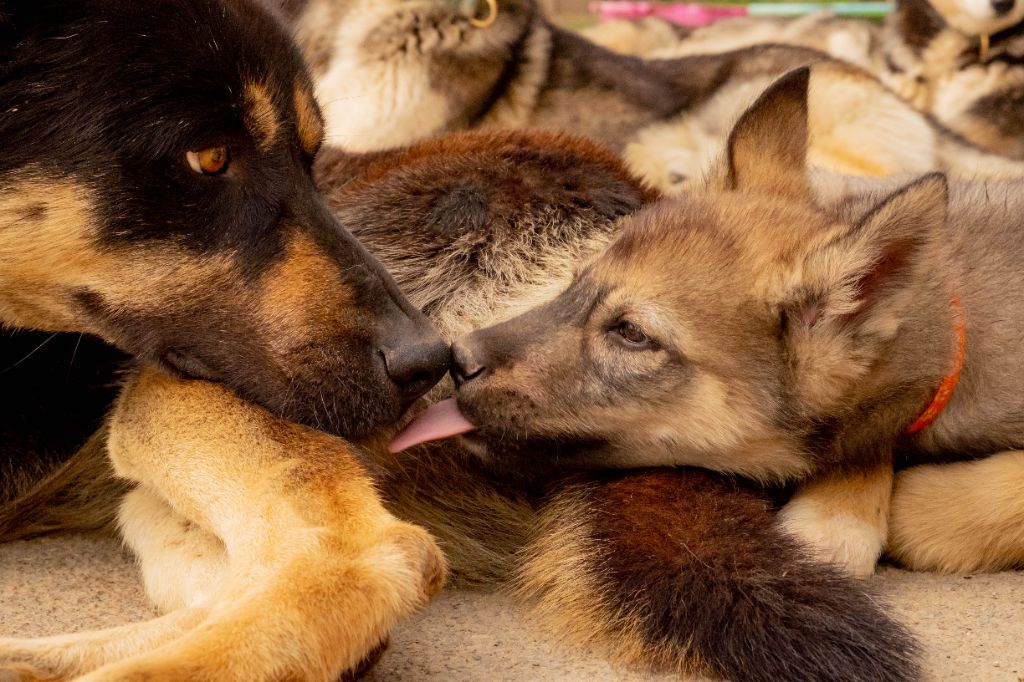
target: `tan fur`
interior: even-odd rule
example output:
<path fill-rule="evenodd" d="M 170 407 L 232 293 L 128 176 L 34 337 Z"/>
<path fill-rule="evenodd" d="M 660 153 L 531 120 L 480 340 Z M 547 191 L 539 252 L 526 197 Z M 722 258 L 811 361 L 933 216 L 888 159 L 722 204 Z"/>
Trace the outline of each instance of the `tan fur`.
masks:
<path fill-rule="evenodd" d="M 84 331 L 109 339 L 115 338 L 115 332 L 82 313 L 69 295 L 77 289 L 94 291 L 103 295 L 108 305 L 126 310 L 165 309 L 178 301 L 187 301 L 214 287 L 241 289 L 241 283 L 230 258 L 224 255 L 200 258 L 184 249 L 167 245 L 141 244 L 116 250 L 101 248 L 92 218 L 93 204 L 87 190 L 70 182 L 43 180 L 30 177 L 6 190 L 0 198 L 0 320 L 9 325 L 55 331 Z"/>
<path fill-rule="evenodd" d="M 578 646 L 596 649 L 626 664 L 666 664 L 657 650 L 645 642 L 636 622 L 615 613 L 599 596 L 606 590 L 605 577 L 595 573 L 593 564 L 588 561 L 597 548 L 586 524 L 581 520 L 575 523 L 569 520 L 579 515 L 585 491 L 570 488 L 560 492 L 557 498 L 545 506 L 535 528 L 535 539 L 522 559 L 522 565 L 513 584 L 513 592 L 532 601 L 536 612 L 551 632 Z M 678 672 L 693 672 L 696 668 L 689 668 Z"/>
<path fill-rule="evenodd" d="M 349 446 L 337 438 L 278 420 L 212 384 L 179 381 L 147 369 L 123 391 L 110 424 L 109 452 L 118 474 L 140 486 L 126 501 L 120 522 L 135 543 L 162 544 L 165 549 L 146 564 L 149 591 L 164 605 L 181 608 L 156 621 L 104 633 L 30 641 L 0 640 L 0 669 L 16 665 L 36 676 L 63 679 L 80 676 L 92 682 L 147 676 L 164 680 L 331 680 L 356 665 L 383 640 L 396 621 L 421 606 L 443 584 L 444 560 L 428 533 L 388 515 Z M 176 545 L 191 524 L 222 543 L 227 556 L 210 556 L 212 568 L 199 575 L 199 589 L 180 599 L 162 593 L 154 567 L 182 551 L 197 552 L 195 540 L 188 549 Z M 189 591 L 187 582 L 171 589 Z"/>
<path fill-rule="evenodd" d="M 312 156 L 319 149 L 323 141 L 325 133 L 323 120 L 319 110 L 308 87 L 300 84 L 295 87 L 293 94 L 293 102 L 295 109 L 299 138 L 304 150 Z"/>
<path fill-rule="evenodd" d="M 251 136 L 257 141 L 261 148 L 266 149 L 272 147 L 277 139 L 280 123 L 271 97 L 266 85 L 261 83 L 252 82 L 245 85 L 244 96 L 246 109 L 245 120 Z"/>
<path fill-rule="evenodd" d="M 993 34 L 1019 23 L 1024 17 L 1024 7 L 1018 4 L 1005 15 L 1000 17 L 993 15 L 987 18 L 977 16 L 967 11 L 967 2 L 963 0 L 928 0 L 929 4 L 939 13 L 948 24 L 957 30 L 970 35 L 978 35 L 984 33 Z"/>
<path fill-rule="evenodd" d="M 986 55 L 982 56 L 981 36 L 992 36 L 1017 25 L 1024 19 L 1024 5 L 1016 3 L 1007 15 L 985 17 L 968 11 L 963 0 L 920 0 L 937 18 L 936 35 L 916 18 L 903 18 L 912 9 L 902 8 L 887 18 L 883 35 L 885 67 L 877 72 L 883 81 L 902 97 L 971 143 L 995 155 L 1024 158 L 1024 140 L 1020 139 L 1019 131 L 1001 130 L 1012 118 L 1012 103 L 1024 84 L 1024 69 L 1017 63 L 1022 47 L 1019 36 L 1009 36 Z M 992 100 L 978 112 L 974 108 L 985 99 Z"/>
<path fill-rule="evenodd" d="M 98 269 L 101 258 L 94 246 L 93 201 L 87 189 L 70 181 L 55 181 L 29 176 L 0 191 L 0 318 L 5 324 L 53 330 L 76 329 L 77 316 L 71 309 L 61 289 L 69 284 L 72 277 Z M 61 263 L 62 267 L 54 268 L 53 263 Z"/>
<path fill-rule="evenodd" d="M 784 529 L 815 550 L 822 560 L 846 567 L 853 575 L 864 576 L 872 574 L 887 539 L 889 508 L 893 482 L 892 465 L 888 464 L 875 470 L 834 475 L 803 485 L 781 512 L 779 521 Z"/>
<path fill-rule="evenodd" d="M 284 255 L 263 276 L 251 295 L 256 299 L 256 308 L 261 318 L 266 321 L 268 346 L 283 356 L 311 342 L 309 329 L 323 329 L 325 334 L 345 329 L 348 325 L 344 312 L 352 302 L 354 294 L 342 279 L 341 274 L 309 235 L 297 234 L 285 247 Z M 334 297 L 337 301 L 336 308 L 312 310 L 302 304 L 312 290 Z"/>
<path fill-rule="evenodd" d="M 621 54 L 649 57 L 677 48 L 681 42 L 689 42 L 683 36 L 688 30 L 676 26 L 670 22 L 656 17 L 645 17 L 635 20 L 622 19 L 601 21 L 580 31 L 581 35 L 596 44 Z"/>
<path fill-rule="evenodd" d="M 889 523 L 888 554 L 908 568 L 953 573 L 1008 570 L 1024 566 L 1024 451 L 1007 451 L 976 461 L 944 465 L 918 466 L 897 474 Z"/>

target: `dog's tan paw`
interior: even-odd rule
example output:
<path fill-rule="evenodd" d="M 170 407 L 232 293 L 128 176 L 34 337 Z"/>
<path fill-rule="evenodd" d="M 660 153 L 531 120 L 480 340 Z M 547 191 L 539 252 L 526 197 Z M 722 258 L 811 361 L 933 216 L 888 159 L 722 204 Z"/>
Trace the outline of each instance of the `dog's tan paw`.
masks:
<path fill-rule="evenodd" d="M 0 638 L 0 682 L 36 682 L 68 679 L 73 676 L 61 667 L 55 657 L 47 655 L 47 650 L 39 645 L 37 640 L 30 640 L 7 638 Z"/>
<path fill-rule="evenodd" d="M 417 526 L 402 523 L 392 538 L 395 545 L 408 563 L 414 574 L 420 576 L 419 592 L 424 603 L 441 590 L 447 577 L 447 568 L 444 556 L 433 537 L 425 530 Z"/>
<path fill-rule="evenodd" d="M 779 521 L 782 529 L 806 545 L 818 559 L 841 566 L 853 576 L 866 577 L 873 574 L 886 540 L 886 531 L 848 513 L 834 512 L 825 508 L 814 500 L 805 498 L 792 501 L 781 510 Z"/>

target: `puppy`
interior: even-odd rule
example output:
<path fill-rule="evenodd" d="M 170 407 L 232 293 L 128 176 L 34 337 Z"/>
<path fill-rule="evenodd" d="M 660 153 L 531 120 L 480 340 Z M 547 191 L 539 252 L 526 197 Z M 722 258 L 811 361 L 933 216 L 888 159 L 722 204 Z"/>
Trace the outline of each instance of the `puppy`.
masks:
<path fill-rule="evenodd" d="M 904 0 L 886 22 L 884 38 L 886 71 L 883 78 L 903 96 L 963 137 L 984 149 L 1015 158 L 1024 158 L 1024 131 L 1018 113 L 1024 94 L 1024 29 L 1020 26 L 1024 16 L 1024 4 L 1013 0 Z"/>
<path fill-rule="evenodd" d="M 350 151 L 369 151 L 401 146 L 447 132 L 466 129 L 547 128 L 595 137 L 624 155 L 631 170 L 665 193 L 679 191 L 702 176 L 718 156 L 735 120 L 771 82 L 792 68 L 826 60 L 833 67 L 818 74 L 823 87 L 814 89 L 812 151 L 815 163 L 837 172 L 874 175 L 963 169 L 991 174 L 1021 171 L 1024 167 L 981 152 L 921 114 L 884 87 L 875 76 L 806 48 L 768 45 L 662 60 L 643 60 L 610 52 L 547 22 L 533 0 L 498 0 L 494 17 L 481 25 L 491 6 L 483 2 L 452 3 L 447 0 L 312 0 L 290 8 L 291 23 L 313 69 L 319 99 L 324 103 L 330 141 Z"/>
<path fill-rule="evenodd" d="M 459 409 L 477 430 L 462 436 L 470 450 L 511 472 L 574 468 L 696 465 L 766 481 L 802 483 L 782 514 L 783 527 L 820 549 L 820 555 L 860 574 L 870 573 L 885 544 L 894 467 L 991 455 L 1021 448 L 1024 414 L 1013 371 L 1020 316 L 1006 313 L 1023 281 L 1013 255 L 1020 228 L 1019 182 L 950 184 L 934 173 L 904 184 L 863 183 L 855 190 L 833 180 L 816 191 L 806 173 L 808 71 L 800 70 L 780 81 L 743 117 L 730 138 L 726 159 L 704 193 L 651 207 L 628 218 L 618 239 L 557 298 L 517 318 L 470 334 L 452 348 Z M 1020 505 L 1000 494 L 1003 506 L 983 509 L 968 496 L 945 501 L 962 531 L 972 527 L 976 541 L 956 547 L 959 535 L 945 534 L 961 566 L 975 549 L 974 565 L 996 567 L 1020 564 L 1024 556 L 1020 533 L 1000 533 L 1020 518 Z M 902 525 L 924 527 L 908 504 L 901 505 Z M 999 454 L 1002 470 L 1012 469 L 1020 457 Z M 918 547 L 939 544 L 939 539 L 918 536 Z M 994 489 L 1012 488 L 1015 477 L 992 484 Z"/>

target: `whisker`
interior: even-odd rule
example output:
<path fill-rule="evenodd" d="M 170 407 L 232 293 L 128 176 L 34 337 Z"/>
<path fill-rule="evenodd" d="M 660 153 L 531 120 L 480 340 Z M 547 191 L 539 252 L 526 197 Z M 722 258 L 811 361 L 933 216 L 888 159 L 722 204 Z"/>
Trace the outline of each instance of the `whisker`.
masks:
<path fill-rule="evenodd" d="M 26 355 L 12 365 L 3 370 L 0 370 L 0 374 L 6 373 L 14 369 L 26 361 L 59 334 L 59 332 L 55 332 L 43 341 L 35 348 Z"/>

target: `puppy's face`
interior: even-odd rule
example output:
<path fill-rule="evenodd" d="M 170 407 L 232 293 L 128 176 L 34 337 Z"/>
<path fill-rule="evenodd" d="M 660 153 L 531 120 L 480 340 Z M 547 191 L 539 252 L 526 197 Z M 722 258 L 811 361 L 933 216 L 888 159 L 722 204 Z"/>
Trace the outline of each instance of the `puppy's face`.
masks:
<path fill-rule="evenodd" d="M 722 164 L 703 192 L 686 192 L 676 201 L 659 203 L 622 220 L 620 237 L 552 302 L 498 325 L 471 333 L 452 347 L 458 408 L 477 429 L 463 436 L 469 448 L 499 468 L 528 476 L 563 468 L 695 465 L 767 480 L 792 480 L 815 468 L 814 430 L 856 405 L 879 400 L 867 379 L 924 298 L 922 291 L 940 291 L 944 310 L 947 287 L 934 281 L 948 271 L 942 258 L 947 187 L 942 176 L 927 176 L 888 196 L 875 198 L 867 213 L 846 203 L 826 208 L 818 205 L 806 178 L 808 69 L 782 77 L 740 119 L 730 137 Z"/>
<path fill-rule="evenodd" d="M 421 315 L 406 302 L 386 272 L 335 220 L 314 189 L 310 166 L 323 138 L 321 118 L 299 55 L 274 20 L 241 0 L 156 0 L 144 3 L 85 0 L 78 2 L 5 2 L 1 38 L 0 135 L 11 151 L 0 160 L 0 261 L 3 265 L 0 319 L 16 326 L 94 333 L 124 350 L 183 375 L 218 380 L 286 417 L 347 434 L 360 434 L 392 420 L 445 370 L 448 351 Z"/>
<path fill-rule="evenodd" d="M 796 206 L 758 206 L 733 196 L 717 202 L 687 193 L 679 202 L 668 202 L 623 220 L 623 235 L 556 300 L 501 325 L 474 332 L 453 347 L 460 409 L 479 429 L 464 437 L 470 447 L 497 465 L 543 472 L 550 466 L 572 467 L 692 464 L 764 478 L 786 477 L 807 468 L 787 433 L 783 412 L 788 392 L 781 316 L 757 289 L 757 247 L 737 241 L 729 226 L 763 219 L 760 227 L 767 232 L 772 224 L 821 226 L 821 218 Z M 772 239 L 763 239 L 765 259 L 770 260 Z"/>
<path fill-rule="evenodd" d="M 1024 21 L 1024 2 L 1020 0 L 930 0 L 932 5 L 949 25 L 958 30 L 972 36 L 996 33 Z"/>

